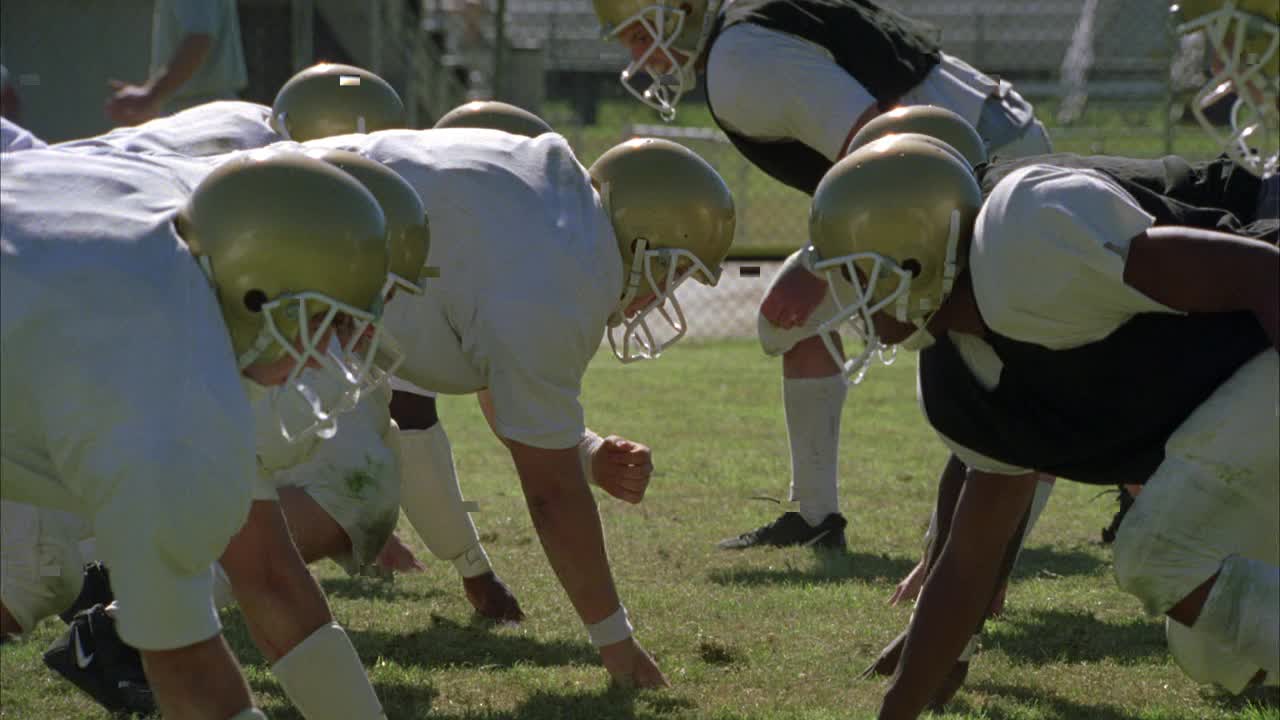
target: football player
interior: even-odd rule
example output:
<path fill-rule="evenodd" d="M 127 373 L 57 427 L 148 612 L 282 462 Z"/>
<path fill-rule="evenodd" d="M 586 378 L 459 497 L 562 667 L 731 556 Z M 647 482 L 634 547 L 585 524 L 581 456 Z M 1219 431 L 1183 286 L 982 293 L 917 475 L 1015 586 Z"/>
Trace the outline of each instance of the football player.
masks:
<path fill-rule="evenodd" d="M 632 626 L 613 583 L 594 500 L 587 484 L 586 461 L 604 454 L 623 471 L 594 479 L 605 491 L 630 503 L 642 500 L 652 469 L 648 448 L 630 442 L 603 443 L 586 429 L 579 398 L 581 379 L 606 330 L 616 357 L 626 362 L 654 358 L 682 336 L 687 326 L 673 292 L 688 279 L 714 285 L 733 237 L 733 200 L 719 175 L 703 160 L 678 144 L 656 140 L 634 140 L 613 148 L 586 171 L 560 136 L 550 132 L 531 139 L 492 130 L 450 129 L 423 131 L 391 131 L 313 141 L 307 146 L 348 150 L 385 164 L 406 179 L 422 198 L 431 219 L 433 261 L 450 269 L 418 295 L 391 303 L 389 319 L 406 334 L 401 340 L 406 359 L 396 375 L 422 388 L 444 393 L 479 393 L 491 426 L 511 452 L 534 524 L 552 566 L 616 682 L 637 687 L 666 685 L 665 677 L 632 635 Z M 406 481 L 401 501 L 412 522 L 417 487 Z"/>
<path fill-rule="evenodd" d="M 170 152 L 191 157 L 260 147 L 289 138 L 299 140 L 403 125 L 403 105 L 392 87 L 374 73 L 346 65 L 322 64 L 302 71 L 282 87 L 271 108 L 250 103 L 211 103 L 133 128 L 122 128 L 96 138 L 59 144 L 59 148 L 90 149 L 105 146 L 139 152 Z M 432 554 L 452 563 L 460 573 L 467 598 L 482 616 L 500 621 L 518 621 L 524 616 L 515 597 L 494 571 L 459 489 L 449 441 L 437 414 L 434 399 L 411 391 L 410 384 L 397 381 L 391 409 L 399 425 L 398 439 L 401 472 L 416 478 L 406 513 Z M 346 552 L 352 541 L 348 534 L 330 532 L 335 527 L 323 517 L 351 519 L 351 508 L 327 507 L 349 496 L 342 478 L 364 466 L 363 453 L 351 447 L 352 456 L 336 464 L 342 472 L 315 463 L 288 472 L 288 485 L 279 487 L 281 505 L 303 557 L 309 561 L 336 551 L 335 559 L 351 572 L 367 567 L 363 554 Z M 535 135 L 551 129 L 532 114 L 501 102 L 475 102 L 460 107 L 442 117 L 438 127 L 481 125 Z M 393 534 L 377 559 L 379 570 L 412 571 L 422 566 Z M 596 451 L 600 475 L 629 472 L 626 465 L 605 461 L 616 455 Z M 396 496 L 387 491 L 365 507 L 372 516 L 383 517 Z M 347 530 L 372 527 L 368 522 L 341 522 Z M 322 452 L 334 461 L 331 443 L 324 443 Z M 306 480 L 310 469 L 329 468 Z M 621 438 L 612 438 L 610 448 L 617 448 Z M 302 537 L 302 527 L 318 528 Z M 336 486 L 316 480 L 328 477 Z"/>
<path fill-rule="evenodd" d="M 809 195 L 858 131 L 874 117 L 898 105 L 931 104 L 954 111 L 976 128 L 990 154 L 1013 156 L 1050 152 L 1048 137 L 1027 102 L 1006 82 L 987 77 L 961 60 L 943 52 L 915 22 L 867 0 L 637 0 L 593 0 L 606 36 L 627 46 L 634 60 L 620 74 L 624 87 L 670 120 L 680 99 L 704 74 L 708 107 L 715 122 L 748 160 L 777 180 Z M 844 548 L 846 520 L 839 509 L 837 467 L 840 420 L 848 388 L 817 332 L 812 310 L 828 294 L 824 280 L 806 271 L 797 252 L 787 259 L 759 307 L 759 336 L 766 355 L 782 355 L 783 401 L 792 465 L 790 498 L 799 508 L 763 526 L 721 543 L 724 548 L 797 545 Z"/>
<path fill-rule="evenodd" d="M 136 154 L 80 154 L 37 150 L 7 154 L 3 166 L 3 392 L 3 498 L 75 512 L 91 522 L 98 552 L 114 571 L 120 636 L 141 651 L 160 709 L 176 717 L 261 717 L 223 640 L 211 601 L 211 565 L 247 518 L 255 469 L 249 391 L 276 385 L 277 421 L 297 428 L 328 419 L 349 403 L 347 388 L 366 374 L 381 338 L 380 315 L 388 259 L 385 218 L 372 196 L 351 175 L 295 153 L 263 153 L 236 159 L 208 172 L 194 189 L 173 166 Z M 340 353 L 329 348 L 334 335 L 341 337 Z M 320 395 L 321 382 L 342 390 Z M 368 330 L 375 339 L 354 350 Z"/>
<path fill-rule="evenodd" d="M 1275 230 L 1277 212 L 1268 204 L 1267 185 L 1227 158 L 1192 165 L 1175 156 L 1152 160 L 1104 156 L 1085 156 L 1058 154 L 984 163 L 980 139 L 963 120 L 951 113 L 928 105 L 894 109 L 868 124 L 850 144 L 851 151 L 889 134 L 913 132 L 939 139 L 958 151 L 978 173 L 985 187 L 993 186 L 996 180 L 1017 169 L 1033 163 L 1101 172 L 1147 204 L 1167 204 L 1181 214 L 1202 218 L 1196 222 L 1211 222 L 1223 216 L 1222 208 L 1231 208 L 1230 223 L 1222 228 L 1258 236 Z M 940 524 L 936 515 L 931 520 L 925 556 L 904 581 L 900 582 L 890 602 L 914 600 L 927 573 L 930 558 L 935 559 L 946 539 L 951 517 L 944 517 Z M 898 661 L 905 634 L 892 641 L 865 675 L 892 674 Z M 944 472 L 938 492 L 944 507 L 952 507 L 963 487 L 964 475 L 962 463 L 960 472 Z M 967 673 L 967 661 L 976 641 L 976 636 L 948 677 L 946 687 L 935 695 L 935 701 L 945 700 L 957 689 Z M 1012 545 L 1006 552 L 992 613 L 1003 602 L 1004 586 L 1016 556 Z M 838 308 L 830 299 L 815 312 L 830 318 Z M 1135 496 L 1141 485 L 1126 485 L 1125 492 Z M 1124 515 L 1120 512 L 1112 524 L 1117 529 Z M 1033 504 L 1030 523 L 1040 508 Z"/>
<path fill-rule="evenodd" d="M 1211 639 L 1218 653 L 1248 667 L 1245 685 L 1280 670 L 1280 568 L 1258 547 L 1274 544 L 1280 525 L 1276 347 L 1280 347 L 1280 257 L 1270 222 L 1270 243 L 1216 231 L 1254 221 L 1259 181 L 1251 175 L 1253 192 L 1225 193 L 1191 184 L 1185 191 L 1235 199 L 1219 208 L 1196 206 L 1109 173 L 1030 161 L 976 175 L 953 147 L 923 135 L 899 134 L 872 141 L 838 163 L 816 190 L 810 226 L 813 243 L 806 262 L 853 299 L 823 320 L 825 329 L 849 321 L 873 343 L 897 344 L 914 335 L 921 349 L 918 385 L 926 418 L 967 467 L 968 476 L 953 509 L 939 505 L 937 518 L 951 518 L 947 537 L 928 573 L 880 717 L 914 717 L 931 701 L 989 603 L 1003 553 L 1032 500 L 1038 470 L 1080 482 L 1144 484 L 1115 540 L 1116 581 L 1148 610 Z"/>

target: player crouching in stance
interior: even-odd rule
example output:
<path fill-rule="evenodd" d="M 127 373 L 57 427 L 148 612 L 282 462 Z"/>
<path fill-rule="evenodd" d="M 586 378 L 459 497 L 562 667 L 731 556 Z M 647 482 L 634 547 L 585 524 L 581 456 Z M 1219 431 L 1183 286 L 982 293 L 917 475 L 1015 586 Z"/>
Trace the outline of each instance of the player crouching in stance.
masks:
<path fill-rule="evenodd" d="M 1035 492 L 1034 470 L 1081 482 L 1145 484 L 1115 540 L 1117 582 L 1148 609 L 1213 638 L 1225 654 L 1248 662 L 1257 677 L 1280 670 L 1280 573 L 1274 559 L 1250 556 L 1260 537 L 1273 545 L 1280 527 L 1276 349 L 1280 344 L 1280 254 L 1272 244 L 1171 223 L 1161 228 L 1133 196 L 1101 173 L 1033 164 L 1010 173 L 985 199 L 972 172 L 950 147 L 928 136 L 892 135 L 865 146 L 838 163 L 819 185 L 811 215 L 810 265 L 853 296 L 828 323 L 852 322 L 871 344 L 911 341 L 920 351 L 919 387 L 924 415 L 968 467 L 968 478 L 953 511 L 939 507 L 939 517 L 952 517 L 946 544 L 926 579 L 896 672 L 881 709 L 881 718 L 915 718 L 936 692 L 990 602 L 1002 554 Z"/>
<path fill-rule="evenodd" d="M 734 209 L 727 185 L 706 162 L 682 146 L 659 140 L 633 140 L 607 151 L 588 171 L 580 165 L 561 136 L 549 132 L 529 139 L 494 130 L 454 129 L 421 131 L 390 131 L 313 141 L 306 146 L 349 150 L 387 165 L 419 191 L 431 219 L 433 262 L 449 269 L 417 296 L 398 298 L 388 309 L 406 357 L 396 375 L 425 390 L 455 394 L 479 393 L 492 427 L 511 452 L 535 528 L 550 562 L 614 680 L 626 686 L 664 686 L 667 680 L 637 641 L 613 581 L 595 503 L 584 474 L 584 460 L 602 454 L 587 431 L 579 398 L 582 377 L 607 328 L 617 357 L 627 362 L 656 357 L 685 331 L 685 322 L 672 293 L 687 279 L 714 284 L 733 237 Z M 647 448 L 630 444 L 612 449 L 626 471 L 594 479 L 607 492 L 626 501 L 640 502 L 652 471 Z M 416 528 L 414 489 L 406 481 L 401 504 Z M 661 315 L 671 321 L 665 331 L 650 324 Z"/>
<path fill-rule="evenodd" d="M 193 192 L 166 166 L 141 156 L 83 156 L 51 151 L 29 151 L 8 156 L 4 165 L 3 280 L 3 498 L 76 512 L 90 519 L 99 554 L 112 567 L 120 636 L 140 650 L 158 705 L 168 717 L 261 718 L 225 642 L 211 601 L 212 564 L 248 516 L 255 470 L 252 412 L 242 383 L 281 387 L 279 397 L 305 399 L 313 421 L 326 419 L 349 401 L 339 395 L 318 403 L 316 388 L 301 376 L 305 367 L 342 384 L 367 372 L 370 358 L 325 351 L 335 333 L 349 351 L 367 329 L 378 340 L 387 258 L 385 218 L 367 189 L 335 167 L 295 154 L 271 153 L 243 157 L 217 168 Z M 91 308 L 92 323 L 80 319 Z"/>

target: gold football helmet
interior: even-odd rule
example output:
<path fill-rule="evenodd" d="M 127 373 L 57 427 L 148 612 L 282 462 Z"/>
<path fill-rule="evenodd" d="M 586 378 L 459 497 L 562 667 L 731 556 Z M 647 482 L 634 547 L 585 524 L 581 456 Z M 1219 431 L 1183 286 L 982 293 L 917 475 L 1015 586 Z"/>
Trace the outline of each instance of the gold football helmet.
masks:
<path fill-rule="evenodd" d="M 712 30 L 722 0 L 593 0 L 593 6 L 602 26 L 602 34 L 607 41 L 622 41 L 624 33 L 643 33 L 650 42 L 645 52 L 631 61 L 620 73 L 620 80 L 625 89 L 644 104 L 657 110 L 666 121 L 672 120 L 680 98 L 696 86 L 696 66 Z M 634 82 L 643 74 L 649 78 L 649 84 L 639 88 Z"/>
<path fill-rule="evenodd" d="M 261 151 L 248 153 L 219 166 L 198 185 L 176 220 L 177 229 L 210 279 L 230 335 L 239 369 L 288 357 L 293 360 L 282 389 L 296 391 L 310 411 L 301 426 L 281 426 L 293 440 L 330 426 L 335 415 L 354 404 L 351 398 L 370 371 L 382 337 L 381 316 L 388 261 L 386 219 L 375 198 L 351 176 L 329 165 L 296 152 Z M 316 384 L 301 379 L 309 365 L 322 377 L 324 385 L 341 391 L 319 393 Z M 365 337 L 364 351 L 357 355 L 349 352 L 359 337 Z"/>
<path fill-rule="evenodd" d="M 830 318 L 822 318 L 819 333 L 846 379 L 859 382 L 871 358 L 883 350 L 872 317 L 884 311 L 900 322 L 913 324 L 918 328 L 916 338 L 951 291 L 954 280 L 964 268 L 973 225 L 984 198 L 971 168 L 957 152 L 932 137 L 915 134 L 894 134 L 871 142 L 837 162 L 818 185 L 813 198 L 809 224 L 811 242 L 805 260 L 808 267 L 827 280 L 838 311 Z M 832 338 L 848 322 L 865 342 L 864 352 L 846 360 Z"/>
<path fill-rule="evenodd" d="M 404 127 L 405 108 L 396 91 L 382 78 L 364 69 L 348 65 L 320 63 L 297 73 L 281 87 L 273 104 L 271 121 L 275 130 L 285 138 L 301 142 L 325 137 L 354 133 L 364 133 Z"/>
<path fill-rule="evenodd" d="M 1280 168 L 1280 5 L 1274 0 L 1182 0 L 1170 8 L 1177 34 L 1205 33 L 1211 55 L 1211 78 L 1189 103 L 1192 113 L 1201 125 L 1237 163 L 1260 177 L 1273 176 Z M 1237 98 L 1231 110 L 1229 130 L 1217 127 L 1205 116 L 1205 108 L 1230 92 L 1235 92 Z"/>
<path fill-rule="evenodd" d="M 453 109 L 440 118 L 434 125 L 434 129 L 457 128 L 479 128 L 499 130 L 512 134 L 533 137 L 553 131 L 550 125 L 533 113 L 513 105 L 497 101 L 472 101 Z"/>
<path fill-rule="evenodd" d="M 677 143 L 656 138 L 631 139 L 607 151 L 588 170 L 612 223 L 626 278 L 623 293 L 610 323 L 609 340 L 616 357 L 624 363 L 655 358 L 687 332 L 686 318 L 674 293 L 682 283 L 691 278 L 706 285 L 716 285 L 735 233 L 735 210 L 731 193 L 719 174 L 697 154 Z M 654 311 L 666 320 L 671 337 L 660 341 L 646 322 Z M 652 294 L 651 298 L 635 312 L 627 313 L 633 302 Z"/>
<path fill-rule="evenodd" d="M 984 142 L 975 129 L 958 114 L 948 109 L 929 105 L 896 107 L 873 118 L 858 131 L 850 142 L 846 154 L 851 153 L 861 147 L 890 134 L 913 133 L 934 137 L 955 149 L 972 168 L 989 161 Z"/>
<path fill-rule="evenodd" d="M 380 163 L 355 153 L 341 150 L 327 150 L 316 157 L 339 168 L 359 181 L 377 200 L 387 220 L 389 261 L 388 276 L 383 291 L 384 301 L 389 302 L 397 289 L 420 295 L 428 278 L 439 276 L 438 269 L 427 265 L 430 243 L 429 221 L 423 204 L 415 189 L 398 174 Z M 387 383 L 404 360 L 404 355 L 395 341 L 389 336 L 378 346 L 373 365 L 365 376 L 358 395 L 363 396 Z M 367 337 L 355 337 L 344 350 L 351 355 L 363 352 Z"/>

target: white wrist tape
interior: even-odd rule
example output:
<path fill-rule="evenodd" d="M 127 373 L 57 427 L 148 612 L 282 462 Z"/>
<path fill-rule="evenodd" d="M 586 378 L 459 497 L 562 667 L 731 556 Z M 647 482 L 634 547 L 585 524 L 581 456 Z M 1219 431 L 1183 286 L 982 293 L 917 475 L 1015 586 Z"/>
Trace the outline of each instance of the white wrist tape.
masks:
<path fill-rule="evenodd" d="M 267 716 L 259 710 L 255 708 L 249 708 L 228 719 L 231 720 L 267 720 Z"/>
<path fill-rule="evenodd" d="M 598 648 L 625 640 L 633 635 L 634 630 L 624 606 L 620 604 L 617 610 L 602 621 L 586 626 L 592 645 Z"/>
<path fill-rule="evenodd" d="M 592 458 L 595 452 L 604 442 L 603 438 L 588 428 L 585 432 L 577 447 L 580 463 L 582 467 L 583 474 L 589 484 L 594 484 L 594 480 L 592 470 Z"/>

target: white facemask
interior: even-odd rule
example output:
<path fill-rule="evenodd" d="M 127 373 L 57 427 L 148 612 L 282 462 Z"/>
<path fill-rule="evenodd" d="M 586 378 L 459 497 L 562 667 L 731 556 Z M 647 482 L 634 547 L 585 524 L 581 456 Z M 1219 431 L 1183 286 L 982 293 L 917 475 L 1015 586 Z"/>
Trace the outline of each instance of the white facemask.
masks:
<path fill-rule="evenodd" d="M 645 241 L 640 239 L 637 243 L 623 298 L 609 320 L 608 339 L 616 358 L 623 363 L 654 359 L 684 336 L 687 331 L 687 322 L 675 291 L 696 273 L 713 285 L 718 282 L 719 272 L 714 272 L 692 253 L 683 249 L 648 249 Z M 653 293 L 653 299 L 631 317 L 625 317 L 624 312 L 640 291 L 642 280 L 647 286 L 647 292 Z M 665 322 L 665 327 L 660 327 L 662 338 L 650 328 L 648 320 L 655 311 Z M 666 274 L 660 279 L 653 275 L 654 260 L 666 263 Z M 678 270 L 682 263 L 686 268 Z"/>

